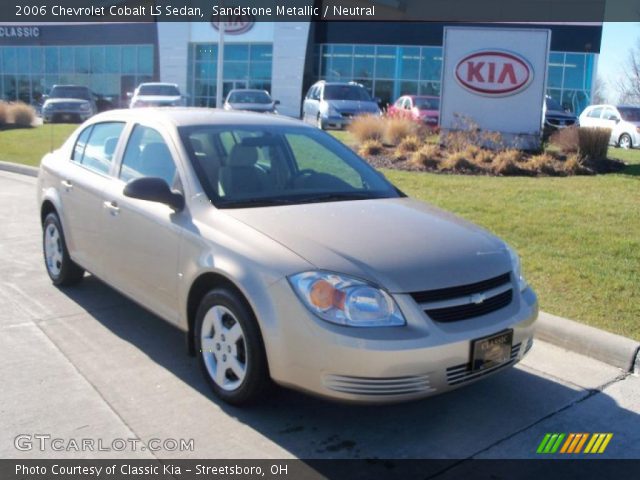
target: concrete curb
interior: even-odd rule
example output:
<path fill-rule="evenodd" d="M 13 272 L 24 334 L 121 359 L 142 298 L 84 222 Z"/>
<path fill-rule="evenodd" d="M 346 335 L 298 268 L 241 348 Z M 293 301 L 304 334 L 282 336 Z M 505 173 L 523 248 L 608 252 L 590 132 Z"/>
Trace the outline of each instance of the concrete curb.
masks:
<path fill-rule="evenodd" d="M 640 342 L 567 319 L 544 312 L 540 312 L 536 328 L 536 337 L 542 340 L 601 361 L 629 372 L 640 371 Z"/>
<path fill-rule="evenodd" d="M 0 161 L 0 170 L 21 174 L 33 177 L 37 177 L 39 169 L 35 167 L 8 162 Z"/>
<path fill-rule="evenodd" d="M 640 342 L 560 317 L 544 312 L 540 312 L 538 321 L 536 325 L 536 337 L 542 340 L 581 354 L 591 357 L 629 372 L 640 373 Z M 0 170 L 37 177 L 39 168 L 0 161 Z"/>

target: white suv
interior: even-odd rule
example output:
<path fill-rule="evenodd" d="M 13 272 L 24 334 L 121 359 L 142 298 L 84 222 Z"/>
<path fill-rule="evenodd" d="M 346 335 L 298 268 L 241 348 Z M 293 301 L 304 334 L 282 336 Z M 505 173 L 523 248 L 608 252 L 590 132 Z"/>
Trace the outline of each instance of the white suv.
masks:
<path fill-rule="evenodd" d="M 640 107 L 628 106 L 600 105 L 594 105 L 586 108 L 579 117 L 579 122 L 581 127 L 601 127 L 611 129 L 611 136 L 610 143 L 625 149 L 636 147 L 640 144 Z"/>

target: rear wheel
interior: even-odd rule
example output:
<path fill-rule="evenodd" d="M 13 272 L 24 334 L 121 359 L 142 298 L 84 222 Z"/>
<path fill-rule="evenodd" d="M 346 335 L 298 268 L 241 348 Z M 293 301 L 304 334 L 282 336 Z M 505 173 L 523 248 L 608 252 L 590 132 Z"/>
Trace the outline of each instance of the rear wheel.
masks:
<path fill-rule="evenodd" d="M 253 314 L 237 294 L 227 289 L 214 289 L 203 298 L 196 314 L 195 342 L 201 368 L 205 377 L 216 395 L 227 403 L 241 405 L 255 402 L 264 396 L 270 387 L 270 381 L 266 356 L 260 332 Z"/>
<path fill-rule="evenodd" d="M 632 148 L 632 141 L 630 135 L 626 134 L 622 134 L 619 138 L 618 145 L 619 147 L 624 149 L 628 149 Z"/>
<path fill-rule="evenodd" d="M 76 284 L 81 281 L 84 275 L 84 270 L 71 260 L 66 244 L 62 228 L 58 217 L 56 213 L 49 213 L 46 217 L 43 226 L 43 250 L 46 269 L 49 276 L 55 285 L 64 286 Z"/>

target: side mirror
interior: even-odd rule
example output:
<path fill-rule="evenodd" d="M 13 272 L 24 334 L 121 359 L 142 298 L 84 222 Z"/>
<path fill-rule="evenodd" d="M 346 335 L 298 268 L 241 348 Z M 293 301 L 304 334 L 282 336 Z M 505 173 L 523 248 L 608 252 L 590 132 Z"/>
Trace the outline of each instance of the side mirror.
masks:
<path fill-rule="evenodd" d="M 141 177 L 129 181 L 126 185 L 123 192 L 125 196 L 142 200 L 166 204 L 174 210 L 179 211 L 183 210 L 185 205 L 184 195 L 171 190 L 165 180 L 157 177 Z"/>
<path fill-rule="evenodd" d="M 133 94 L 133 92 L 126 92 L 126 97 L 128 98 L 132 98 Z"/>
<path fill-rule="evenodd" d="M 281 101 L 280 103 L 280 100 L 274 100 L 274 105 L 280 105 Z"/>

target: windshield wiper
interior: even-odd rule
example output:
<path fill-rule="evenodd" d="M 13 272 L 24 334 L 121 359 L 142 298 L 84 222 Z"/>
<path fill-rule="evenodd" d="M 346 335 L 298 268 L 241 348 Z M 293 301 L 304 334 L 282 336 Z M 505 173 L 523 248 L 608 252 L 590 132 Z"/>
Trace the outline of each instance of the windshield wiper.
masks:
<path fill-rule="evenodd" d="M 360 200 L 374 199 L 379 197 L 373 195 L 369 192 L 350 192 L 348 193 L 345 192 L 341 193 L 328 193 L 315 195 L 301 198 L 297 201 L 300 203 L 305 203 L 328 202 L 337 201 Z"/>
<path fill-rule="evenodd" d="M 273 198 L 256 198 L 254 199 L 250 199 L 236 200 L 218 203 L 216 206 L 219 208 L 238 208 L 253 207 L 274 206 L 292 204 L 299 203 L 299 199 Z"/>

